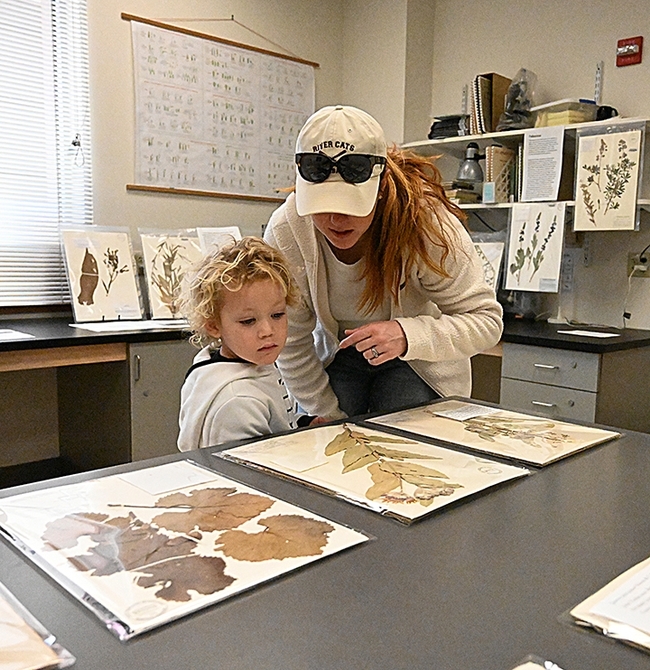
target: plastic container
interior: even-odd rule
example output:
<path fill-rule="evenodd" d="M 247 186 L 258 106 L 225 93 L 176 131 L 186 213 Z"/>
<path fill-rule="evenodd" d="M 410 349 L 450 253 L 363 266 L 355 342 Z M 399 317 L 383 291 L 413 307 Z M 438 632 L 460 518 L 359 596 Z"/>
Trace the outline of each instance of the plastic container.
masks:
<path fill-rule="evenodd" d="M 594 101 L 575 99 L 564 99 L 557 101 L 551 102 L 531 108 L 531 112 L 535 113 L 535 127 L 541 127 L 563 125 L 593 121 L 595 120 L 598 107 Z"/>

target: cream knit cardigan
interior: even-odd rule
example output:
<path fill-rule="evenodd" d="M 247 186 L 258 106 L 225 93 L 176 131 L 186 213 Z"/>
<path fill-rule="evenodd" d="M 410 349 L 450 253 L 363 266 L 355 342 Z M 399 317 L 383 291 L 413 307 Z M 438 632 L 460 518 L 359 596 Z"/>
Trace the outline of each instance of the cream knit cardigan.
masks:
<path fill-rule="evenodd" d="M 470 357 L 497 344 L 502 332 L 502 308 L 495 298 L 494 292 L 484 281 L 483 269 L 469 235 L 458 219 L 441 206 L 438 216 L 445 218 L 455 235 L 455 249 L 446 260 L 445 268 L 451 277 L 444 278 L 423 267 L 415 267 L 402 286 L 398 304 L 391 304 L 391 318 L 399 322 L 405 333 L 408 345 L 406 354 L 402 357 L 427 384 L 442 396 L 456 395 L 469 396 L 471 389 Z M 341 418 L 345 416 L 329 383 L 325 368 L 333 359 L 338 349 L 338 325 L 332 316 L 329 303 L 325 263 L 316 237 L 318 233 L 309 217 L 298 217 L 295 206 L 295 197 L 293 193 L 272 215 L 264 235 L 266 241 L 285 255 L 302 294 L 303 302 L 298 307 L 289 309 L 289 333 L 286 345 L 277 362 L 289 390 L 307 413 L 332 418 Z M 440 251 L 431 246 L 431 256 L 439 261 Z"/>

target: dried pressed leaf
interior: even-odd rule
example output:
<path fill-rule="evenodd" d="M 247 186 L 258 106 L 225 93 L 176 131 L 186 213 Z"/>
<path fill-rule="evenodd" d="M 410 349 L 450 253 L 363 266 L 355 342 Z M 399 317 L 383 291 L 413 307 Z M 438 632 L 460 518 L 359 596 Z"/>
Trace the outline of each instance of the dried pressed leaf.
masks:
<path fill-rule="evenodd" d="M 225 555 L 238 560 L 254 562 L 269 560 L 319 555 L 327 543 L 327 535 L 334 530 L 333 526 L 323 521 L 308 518 L 298 515 L 276 515 L 259 520 L 257 524 L 266 528 L 262 532 L 250 533 L 239 530 L 231 530 L 222 534 L 215 544 L 216 548 L 222 550 Z"/>
<path fill-rule="evenodd" d="M 89 549 L 88 553 L 72 557 L 68 559 L 79 571 L 88 571 L 95 576 L 104 576 L 127 570 L 133 570 L 152 563 L 174 557 L 190 555 L 196 545 L 196 541 L 183 537 L 171 538 L 149 524 L 143 522 L 131 513 L 128 518 L 120 517 L 109 519 L 89 536 L 97 544 Z"/>
<path fill-rule="evenodd" d="M 189 533 L 196 529 L 205 532 L 232 529 L 254 518 L 271 507 L 274 501 L 264 496 L 246 493 L 236 493 L 236 488 L 208 488 L 194 490 L 188 494 L 177 493 L 166 496 L 157 501 L 156 507 L 171 508 L 178 507 L 178 511 L 168 512 L 155 516 L 152 522 L 159 526 L 176 532 Z"/>
<path fill-rule="evenodd" d="M 378 460 L 378 458 L 367 445 L 359 442 L 355 442 L 345 450 L 342 460 L 343 468 L 342 472 L 343 474 L 363 467 Z"/>
<path fill-rule="evenodd" d="M 169 560 L 149 566 L 145 569 L 139 571 L 144 574 L 136 579 L 137 585 L 146 588 L 156 587 L 155 595 L 163 600 L 185 602 L 191 600 L 190 590 L 204 595 L 208 595 L 224 589 L 234 582 L 235 578 L 225 574 L 226 565 L 223 559 L 219 557 L 203 557 L 194 555 L 188 557 Z"/>
<path fill-rule="evenodd" d="M 384 470 L 377 462 L 368 467 L 368 470 L 374 483 L 366 492 L 366 497 L 370 500 L 375 500 L 396 488 L 400 485 L 400 477 L 394 473 Z"/>
<path fill-rule="evenodd" d="M 439 457 L 431 456 L 402 450 L 392 449 L 384 447 L 379 444 L 373 443 L 372 448 L 378 454 L 386 458 L 398 460 L 411 459 L 426 459 L 443 460 Z"/>
<path fill-rule="evenodd" d="M 102 524 L 109 516 L 105 514 L 91 513 L 80 513 L 76 514 L 70 514 L 63 517 L 47 523 L 45 532 L 42 535 L 42 539 L 45 543 L 45 550 L 58 550 L 70 548 L 76 546 L 80 537 L 85 536 L 92 536 L 101 530 Z"/>
<path fill-rule="evenodd" d="M 355 439 L 375 445 L 380 443 L 399 444 L 416 444 L 413 442 L 404 438 L 393 438 L 386 435 L 379 435 L 371 434 L 371 435 L 350 429 L 349 431 L 351 436 Z"/>
<path fill-rule="evenodd" d="M 330 456 L 335 454 L 348 448 L 354 441 L 351 437 L 349 429 L 344 426 L 344 432 L 338 434 L 325 448 L 325 455 Z"/>

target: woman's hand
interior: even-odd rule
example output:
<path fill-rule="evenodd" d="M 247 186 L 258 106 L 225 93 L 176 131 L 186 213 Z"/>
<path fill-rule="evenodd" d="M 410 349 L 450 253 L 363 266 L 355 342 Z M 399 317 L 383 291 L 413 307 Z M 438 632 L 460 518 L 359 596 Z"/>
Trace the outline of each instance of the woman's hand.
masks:
<path fill-rule="evenodd" d="M 396 320 L 373 322 L 344 332 L 348 336 L 339 343 L 341 349 L 353 346 L 368 360 L 371 365 L 378 365 L 403 355 L 407 349 L 407 341 L 403 329 Z"/>

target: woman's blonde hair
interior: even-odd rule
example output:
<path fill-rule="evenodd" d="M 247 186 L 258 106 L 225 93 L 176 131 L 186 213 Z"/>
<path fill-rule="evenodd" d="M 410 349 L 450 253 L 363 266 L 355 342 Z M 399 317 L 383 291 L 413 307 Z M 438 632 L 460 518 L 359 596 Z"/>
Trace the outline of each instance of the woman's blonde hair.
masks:
<path fill-rule="evenodd" d="M 360 299 L 359 309 L 370 313 L 381 306 L 386 296 L 390 295 L 395 303 L 399 302 L 400 286 L 414 267 L 423 266 L 444 277 L 450 277 L 444 268 L 447 257 L 455 252 L 457 239 L 456 232 L 446 219 L 447 212 L 464 222 L 466 217 L 461 210 L 446 198 L 439 171 L 430 159 L 393 147 L 388 150 L 386 167 L 381 181 L 377 206 L 370 230 L 370 243 L 366 253 L 364 273 L 365 286 Z M 432 248 L 439 250 L 439 261 L 431 257 Z"/>
<path fill-rule="evenodd" d="M 281 253 L 256 237 L 245 237 L 233 244 L 209 254 L 196 264 L 186 275 L 181 304 L 181 309 L 193 333 L 190 340 L 195 346 L 201 347 L 214 339 L 207 330 L 211 325 L 220 323 L 220 315 L 226 292 L 237 292 L 244 286 L 257 281 L 270 279 L 282 288 L 287 304 L 291 306 L 295 305 L 299 298 L 299 291 L 292 277 L 285 259 Z"/>

